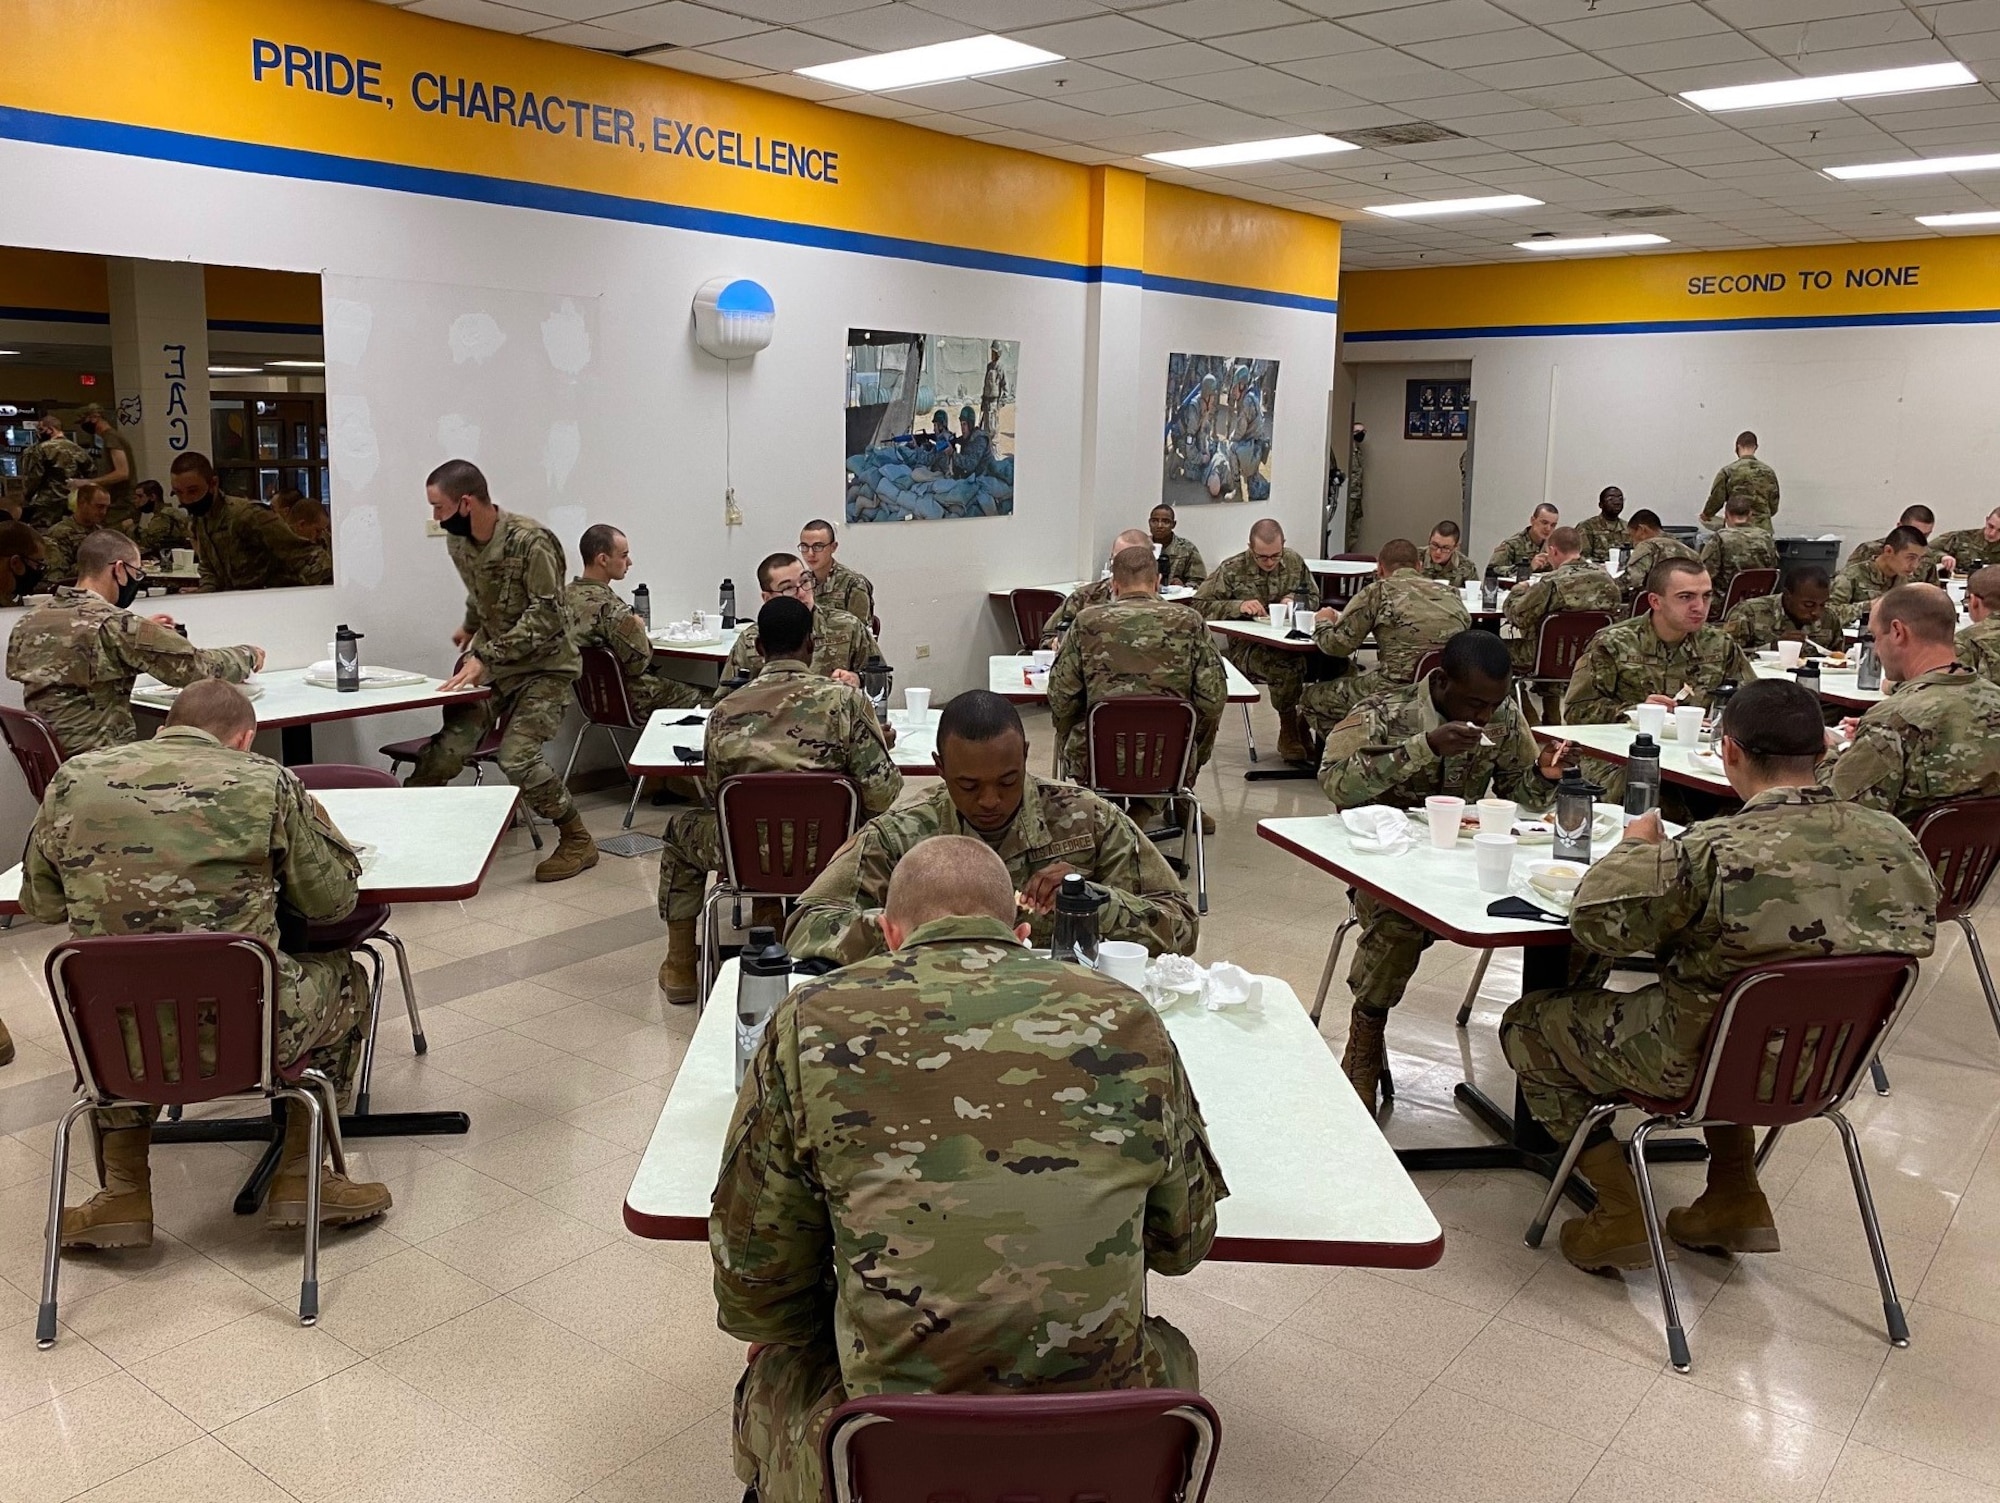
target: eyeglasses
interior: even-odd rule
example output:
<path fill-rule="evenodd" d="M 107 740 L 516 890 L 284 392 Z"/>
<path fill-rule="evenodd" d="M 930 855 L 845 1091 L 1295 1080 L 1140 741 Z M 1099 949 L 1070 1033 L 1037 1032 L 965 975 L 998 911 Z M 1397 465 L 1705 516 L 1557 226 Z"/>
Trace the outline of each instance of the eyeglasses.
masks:
<path fill-rule="evenodd" d="M 810 595 L 811 585 L 803 579 L 799 581 L 774 583 L 770 588 L 770 593 L 776 596 L 784 596 L 795 598 Z"/>
<path fill-rule="evenodd" d="M 799 551 L 803 554 L 817 554 L 829 551 L 833 546 L 831 542 L 811 543 L 802 540 L 799 545 Z"/>

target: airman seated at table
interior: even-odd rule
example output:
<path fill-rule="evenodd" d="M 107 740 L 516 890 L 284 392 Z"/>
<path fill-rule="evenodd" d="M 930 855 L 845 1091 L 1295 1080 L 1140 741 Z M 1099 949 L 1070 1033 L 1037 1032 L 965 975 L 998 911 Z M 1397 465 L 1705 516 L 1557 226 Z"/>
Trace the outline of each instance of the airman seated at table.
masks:
<path fill-rule="evenodd" d="M 607 524 L 595 524 L 583 533 L 579 543 L 582 572 L 565 587 L 565 603 L 570 619 L 570 633 L 579 651 L 594 647 L 609 650 L 616 659 L 634 710 L 642 719 L 663 708 L 689 708 L 699 704 L 703 696 L 699 688 L 657 672 L 645 622 L 610 587 L 628 576 L 632 563 L 627 535 Z"/>
<path fill-rule="evenodd" d="M 1933 539 L 1936 521 L 1932 507 L 1914 503 L 1902 512 L 1897 525 L 1916 531 L 1926 540 L 1926 550 L 1909 577 L 1916 582 L 1937 583 L 1940 564 L 1945 562 L 1947 554 Z M 1845 565 L 1866 564 L 1879 556 L 1886 542 L 1886 535 L 1861 542 L 1851 551 Z"/>
<path fill-rule="evenodd" d="M 56 585 L 74 584 L 78 576 L 78 552 L 84 540 L 105 528 L 111 504 L 110 492 L 93 484 L 85 484 L 74 492 L 72 513 L 47 530 L 43 538 L 49 582 Z"/>
<path fill-rule="evenodd" d="M 1620 487 L 1613 485 L 1601 489 L 1598 499 L 1598 512 L 1577 526 L 1582 556 L 1590 562 L 1601 564 L 1608 562 L 1611 549 L 1627 547 L 1628 540 L 1627 529 L 1622 519 L 1625 497 Z"/>
<path fill-rule="evenodd" d="M 813 592 L 816 603 L 847 612 L 866 625 L 876 616 L 872 582 L 837 560 L 838 543 L 834 525 L 823 519 L 812 519 L 801 528 L 798 554 L 813 574 Z"/>
<path fill-rule="evenodd" d="M 324 585 L 333 580 L 330 550 L 301 537 L 272 509 L 225 492 L 207 455 L 189 450 L 179 455 L 170 465 L 170 488 L 189 517 L 202 592 Z"/>
<path fill-rule="evenodd" d="M 162 558 L 174 548 L 192 550 L 194 546 L 192 520 L 178 504 L 168 500 L 159 482 L 151 479 L 138 481 L 134 488 L 134 536 L 144 553 Z"/>
<path fill-rule="evenodd" d="M 1030 925 L 1030 941 L 1046 949 L 1052 938 L 1054 899 L 1064 876 L 1075 871 L 1106 897 L 1098 912 L 1099 936 L 1143 943 L 1150 953 L 1193 954 L 1199 930 L 1193 907 L 1162 855 L 1125 814 L 1098 796 L 1069 784 L 1040 779 L 1028 771 L 1028 743 L 1017 709 L 1008 701 L 986 690 L 956 695 L 941 712 L 937 734 L 941 786 L 867 824 L 801 896 L 786 928 L 787 945 L 794 957 L 848 963 L 882 951 L 882 935 L 876 921 L 897 862 L 921 841 L 938 834 L 969 835 L 984 841 L 1005 862 L 1019 897 L 1020 917 Z"/>
<path fill-rule="evenodd" d="M 1948 557 L 1957 573 L 1968 574 L 1982 567 L 2000 565 L 2000 508 L 1996 508 L 1986 516 L 1983 528 L 1966 529 L 1932 535 L 1931 548 L 1941 558 Z"/>
<path fill-rule="evenodd" d="M 1776 569 L 1780 563 L 1775 541 L 1769 529 L 1755 521 L 1753 505 L 1747 496 L 1738 495 L 1725 503 L 1722 529 L 1710 535 L 1699 550 L 1699 558 L 1709 570 L 1719 604 L 1726 599 L 1735 576 L 1745 570 Z"/>
<path fill-rule="evenodd" d="M 1827 605 L 1831 584 L 1827 570 L 1819 564 L 1794 564 L 1784 572 L 1780 594 L 1739 602 L 1722 624 L 1722 629 L 1748 653 L 1773 649 L 1781 641 L 1807 641 L 1827 651 L 1842 650 L 1846 643 L 1845 627 Z"/>
<path fill-rule="evenodd" d="M 1627 527 L 1627 538 L 1630 548 L 1618 578 L 1625 599 L 1630 602 L 1647 586 L 1647 582 L 1659 564 L 1672 559 L 1699 560 L 1696 552 L 1663 530 L 1660 518 L 1651 509 L 1642 509 L 1633 515 Z"/>
<path fill-rule="evenodd" d="M 1456 589 L 1480 579 L 1481 572 L 1464 553 L 1461 547 L 1461 530 L 1458 522 L 1447 519 L 1439 521 L 1429 535 L 1424 556 L 1418 570 L 1425 578 L 1441 581 Z"/>
<path fill-rule="evenodd" d="M 1511 675 L 1507 647 L 1492 633 L 1465 629 L 1446 643 L 1442 664 L 1421 682 L 1377 693 L 1361 701 L 1327 739 L 1318 778 L 1337 811 L 1375 804 L 1419 810 L 1430 795 L 1450 795 L 1472 803 L 1485 796 L 1512 798 L 1531 813 L 1549 809 L 1568 745 L 1560 742 L 1540 749 L 1511 695 Z M 1371 1112 L 1386 1062 L 1385 1025 L 1434 936 L 1413 921 L 1356 889 L 1349 895 L 1361 932 L 1348 980 L 1354 1001 L 1342 1068 Z"/>
<path fill-rule="evenodd" d="M 1574 896 L 1569 924 L 1577 944 L 1592 957 L 1657 956 L 1661 979 L 1635 992 L 1607 991 L 1608 959 L 1592 959 L 1574 986 L 1530 993 L 1507 1010 L 1500 1039 L 1532 1115 L 1562 1143 L 1571 1139 L 1592 1107 L 1624 1090 L 1673 1101 L 1687 1090 L 1716 1006 L 1734 975 L 1754 965 L 1775 960 L 1883 953 L 1925 957 L 1933 948 L 1938 891 L 1931 869 L 1910 833 L 1890 815 L 1841 800 L 1814 778 L 1823 735 L 1818 699 L 1792 681 L 1746 683 L 1724 710 L 1719 746 L 1724 772 L 1744 807 L 1668 838 L 1654 810 L 1627 827 L 1624 840 L 1589 870 Z M 1683 1246 L 1706 1252 L 1776 1252 L 1780 1244 L 1773 1214 L 1756 1176 L 1751 1128 L 1731 1125 L 1706 1128 L 1710 1159 L 1706 1189 L 1693 1205 L 1668 1212 L 1665 1233 Z M 1562 1254 L 1585 1271 L 1610 1272 L 1651 1266 L 1643 1217 L 1627 1155 L 1605 1119 L 1594 1130 L 1577 1166 L 1597 1194 L 1596 1210 L 1561 1227 Z"/>
<path fill-rule="evenodd" d="M 66 757 L 139 739 L 130 699 L 138 675 L 148 672 L 165 684 L 181 687 L 212 677 L 240 683 L 263 666 L 265 650 L 252 644 L 199 650 L 174 628 L 171 617 L 141 615 L 128 609 L 144 580 L 137 543 L 117 530 L 104 527 L 84 540 L 77 559 L 82 573 L 76 587 L 58 586 L 51 600 L 33 609 L 15 623 L 6 646 L 6 675 L 22 685 L 24 707 L 48 720 Z"/>
<path fill-rule="evenodd" d="M 1829 753 L 1819 768 L 1819 778 L 1839 796 L 1908 819 L 1935 804 L 1955 798 L 2000 796 L 2000 688 L 1957 660 L 1954 633 L 1957 614 L 1947 594 L 1935 585 L 1905 584 L 1892 589 L 1872 603 L 1871 626 L 1888 693 L 1861 716 L 1843 723 L 1852 743 Z"/>
<path fill-rule="evenodd" d="M 814 649 L 810 671 L 857 689 L 861 683 L 860 676 L 870 662 L 880 660 L 880 648 L 867 623 L 840 609 L 817 602 L 813 572 L 795 554 L 773 553 L 761 561 L 757 570 L 761 606 L 777 598 L 793 598 L 812 611 Z M 723 667 L 711 704 L 720 704 L 740 681 L 755 677 L 762 663 L 757 622 L 744 622 Z"/>
<path fill-rule="evenodd" d="M 820 1441 L 828 1414 L 850 1395 L 931 1392 L 1020 1394 L 1199 1385 L 1196 1352 L 1181 1331 L 1146 1312 L 1146 1275 L 1186 1275 L 1207 1255 L 1216 1231 L 1216 1203 L 1228 1194 L 1193 1093 L 1166 1026 L 1135 991 L 1024 947 L 1013 874 L 981 839 L 937 835 L 912 845 L 890 878 L 880 924 L 890 952 L 799 987 L 772 1017 L 740 1091 L 708 1222 L 720 1327 L 754 1346 L 734 1404 L 735 1469 L 761 1503 L 820 1503 Z"/>
<path fill-rule="evenodd" d="M 1137 529 L 1127 529 L 1115 536 L 1107 555 L 1106 573 L 1101 578 L 1084 582 L 1071 591 L 1057 610 L 1045 623 L 1040 645 L 1043 650 L 1058 648 L 1064 634 L 1083 610 L 1109 602 L 1113 597 L 1113 587 L 1109 569 L 1118 554 L 1126 548 L 1145 547 L 1150 551 L 1150 540 L 1147 533 Z"/>
<path fill-rule="evenodd" d="M 1301 556 L 1286 546 L 1284 531 L 1274 519 L 1264 517 L 1252 525 L 1247 551 L 1224 560 L 1206 579 L 1194 598 L 1194 604 L 1208 620 L 1270 621 L 1274 607 L 1317 609 L 1321 603 L 1320 589 Z M 1248 678 L 1269 684 L 1272 707 L 1279 717 L 1279 755 L 1286 761 L 1302 761 L 1308 754 L 1297 710 L 1304 683 L 1304 657 L 1272 645 L 1229 637 L 1222 651 Z"/>
<path fill-rule="evenodd" d="M 1199 550 L 1193 542 L 1176 534 L 1177 515 L 1174 506 L 1163 502 L 1155 506 L 1149 514 L 1148 529 L 1151 542 L 1158 551 L 1157 558 L 1162 586 L 1198 587 L 1206 578 L 1207 568 Z"/>
<path fill-rule="evenodd" d="M 1516 634 L 1507 644 L 1516 673 L 1531 674 L 1536 666 L 1542 621 L 1553 613 L 1582 610 L 1606 611 L 1616 616 L 1621 603 L 1619 587 L 1602 566 L 1584 557 L 1581 531 L 1560 526 L 1551 533 L 1546 547 L 1551 569 L 1509 592 L 1502 614 Z"/>
<path fill-rule="evenodd" d="M 902 789 L 902 774 L 892 761 L 870 703 L 860 690 L 812 671 L 814 614 L 798 599 L 780 595 L 766 602 L 757 618 L 764 656 L 757 677 L 715 706 L 704 730 L 703 780 L 708 806 L 679 810 L 667 819 L 660 867 L 659 911 L 669 928 L 668 950 L 659 972 L 659 987 L 674 1004 L 696 1001 L 696 927 L 708 874 L 721 868 L 723 857 L 714 805 L 719 788 L 728 777 L 757 772 L 829 771 L 847 774 L 857 785 L 864 817 L 872 818 L 891 808 Z"/>
<path fill-rule="evenodd" d="M 329 922 L 353 912 L 361 866 L 357 855 L 291 771 L 249 750 L 257 729 L 253 708 L 239 689 L 218 680 L 202 680 L 183 690 L 157 737 L 74 756 L 56 772 L 28 841 L 19 898 L 24 912 L 43 923 L 68 923 L 73 937 L 197 930 L 248 934 L 278 951 L 276 1039 L 282 1063 L 305 1058 L 331 1080 L 343 1099 L 352 1091 L 366 1024 L 369 993 L 363 969 L 348 952 L 289 954 L 280 949 L 279 907 L 308 921 Z M 96 1113 L 105 1188 L 86 1204 L 63 1211 L 60 1240 L 65 1248 L 150 1247 L 154 1223 L 149 1167 L 152 1108 L 116 1108 Z M 302 1105 L 288 1102 L 283 1154 L 266 1202 L 267 1227 L 305 1225 L 309 1120 Z M 321 1165 L 320 1220 L 339 1225 L 382 1215 L 392 1202 L 386 1186 L 351 1181 Z M 135 1071 L 140 1063 L 134 1038 L 126 1044 Z"/>
<path fill-rule="evenodd" d="M 1829 609 L 1846 624 L 1853 625 L 1865 619 L 1871 602 L 1894 587 L 1912 578 L 1924 558 L 1927 546 L 1923 534 L 1914 527 L 1898 527 L 1887 534 L 1873 558 L 1846 565 L 1835 578 L 1829 598 Z"/>
<path fill-rule="evenodd" d="M 2000 683 L 2000 566 L 1987 565 L 1974 572 L 1967 582 L 1965 605 L 1973 624 L 1956 634 L 1956 658 L 1990 681 Z"/>
<path fill-rule="evenodd" d="M 1413 542 L 1397 537 L 1384 544 L 1377 559 L 1377 579 L 1357 592 L 1344 610 L 1326 606 L 1316 613 L 1313 640 L 1318 653 L 1343 661 L 1348 670 L 1342 676 L 1306 684 L 1300 699 L 1301 720 L 1316 734 L 1325 735 L 1363 696 L 1412 681 L 1421 657 L 1471 625 L 1470 615 L 1455 588 L 1426 578 L 1417 569 L 1419 554 Z M 1376 666 L 1363 672 L 1349 661 L 1372 634 L 1377 652 Z"/>
<path fill-rule="evenodd" d="M 23 603 L 26 596 L 43 592 L 46 582 L 46 554 L 40 535 L 26 521 L 0 521 L 0 606 L 11 606 Z"/>
<path fill-rule="evenodd" d="M 1546 550 L 1547 539 L 1559 523 L 1559 511 L 1553 504 L 1545 502 L 1534 507 L 1529 524 L 1523 531 L 1508 538 L 1492 551 L 1486 573 L 1520 577 L 1545 571 L 1551 567 Z"/>

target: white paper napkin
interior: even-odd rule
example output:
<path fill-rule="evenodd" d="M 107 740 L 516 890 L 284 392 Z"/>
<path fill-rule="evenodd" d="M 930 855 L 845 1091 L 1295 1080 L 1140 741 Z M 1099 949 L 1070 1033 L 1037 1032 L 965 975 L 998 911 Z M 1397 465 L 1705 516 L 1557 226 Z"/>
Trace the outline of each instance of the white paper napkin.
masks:
<path fill-rule="evenodd" d="M 1400 854 L 1414 848 L 1415 839 L 1410 820 L 1402 811 L 1384 806 L 1364 806 L 1340 812 L 1343 825 L 1356 837 L 1352 846 L 1357 851 L 1388 854 Z"/>

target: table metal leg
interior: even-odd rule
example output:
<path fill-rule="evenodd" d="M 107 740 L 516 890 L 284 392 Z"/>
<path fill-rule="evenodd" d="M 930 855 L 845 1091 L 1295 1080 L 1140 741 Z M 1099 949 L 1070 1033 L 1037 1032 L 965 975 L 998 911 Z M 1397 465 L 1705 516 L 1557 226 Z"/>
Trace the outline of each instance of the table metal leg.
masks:
<path fill-rule="evenodd" d="M 280 727 L 281 759 L 284 765 L 291 766 L 310 764 L 314 761 L 314 746 L 313 727 L 311 723 Z"/>
<path fill-rule="evenodd" d="M 233 1206 L 237 1215 L 254 1215 L 261 1207 L 277 1168 L 282 1149 L 282 1119 L 277 1107 L 270 1118 L 242 1117 L 190 1120 L 156 1124 L 152 1134 L 154 1143 L 268 1142 L 267 1148 L 242 1185 Z M 463 1135 L 469 1131 L 469 1115 L 455 1111 L 373 1113 L 341 1117 L 341 1133 L 348 1139 L 399 1136 Z"/>

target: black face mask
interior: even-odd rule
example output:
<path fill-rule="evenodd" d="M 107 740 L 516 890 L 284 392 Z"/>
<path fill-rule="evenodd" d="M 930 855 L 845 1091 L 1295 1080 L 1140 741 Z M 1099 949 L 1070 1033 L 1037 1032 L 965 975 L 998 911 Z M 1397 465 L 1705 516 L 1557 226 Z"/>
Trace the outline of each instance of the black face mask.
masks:
<path fill-rule="evenodd" d="M 185 509 L 192 518 L 204 518 L 213 507 L 215 496 L 212 490 L 198 500 L 186 504 Z"/>
<path fill-rule="evenodd" d="M 129 608 L 136 599 L 147 582 L 147 577 L 144 572 L 128 569 L 124 581 L 118 585 L 114 604 L 122 609 Z"/>
<path fill-rule="evenodd" d="M 472 534 L 472 520 L 469 515 L 456 513 L 439 521 L 440 528 L 454 537 L 469 538 Z"/>
<path fill-rule="evenodd" d="M 16 570 L 15 593 L 17 599 L 39 591 L 47 572 L 44 564 L 38 563 L 30 565 L 16 558 Z"/>

